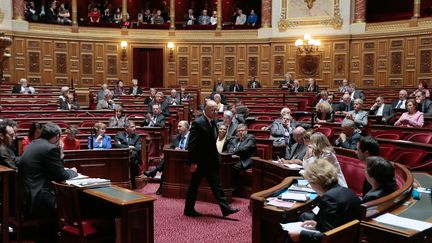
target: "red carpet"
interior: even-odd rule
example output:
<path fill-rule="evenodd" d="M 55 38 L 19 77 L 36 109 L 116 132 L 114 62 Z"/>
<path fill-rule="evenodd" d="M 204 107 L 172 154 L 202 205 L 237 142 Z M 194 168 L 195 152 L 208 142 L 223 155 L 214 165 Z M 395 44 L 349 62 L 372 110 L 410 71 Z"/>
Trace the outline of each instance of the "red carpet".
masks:
<path fill-rule="evenodd" d="M 248 209 L 249 200 L 241 198 L 235 198 L 230 205 L 235 208 L 239 208 L 241 211 L 223 219 L 219 206 L 215 204 L 197 201 L 195 209 L 204 216 L 195 218 L 187 217 L 183 215 L 184 199 L 173 199 L 155 195 L 156 191 L 160 183 L 150 183 L 145 186 L 140 192 L 156 197 L 157 199 L 154 204 L 154 237 L 156 243 L 165 242 L 175 243 L 182 242 L 251 242 L 252 232 L 252 219 L 251 214 Z"/>

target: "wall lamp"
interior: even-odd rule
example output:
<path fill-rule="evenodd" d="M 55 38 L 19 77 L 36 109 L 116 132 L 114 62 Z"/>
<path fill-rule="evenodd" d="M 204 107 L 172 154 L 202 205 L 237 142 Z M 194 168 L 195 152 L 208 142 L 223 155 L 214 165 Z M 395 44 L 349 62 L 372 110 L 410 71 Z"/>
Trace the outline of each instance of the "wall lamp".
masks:
<path fill-rule="evenodd" d="M 122 49 L 122 59 L 125 60 L 126 58 L 127 52 L 126 54 L 126 49 L 128 45 L 128 42 L 126 41 L 121 41 L 120 45 Z"/>
<path fill-rule="evenodd" d="M 171 61 L 174 59 L 174 47 L 175 47 L 173 42 L 169 42 L 167 43 L 167 47 L 169 50 L 169 57 Z"/>

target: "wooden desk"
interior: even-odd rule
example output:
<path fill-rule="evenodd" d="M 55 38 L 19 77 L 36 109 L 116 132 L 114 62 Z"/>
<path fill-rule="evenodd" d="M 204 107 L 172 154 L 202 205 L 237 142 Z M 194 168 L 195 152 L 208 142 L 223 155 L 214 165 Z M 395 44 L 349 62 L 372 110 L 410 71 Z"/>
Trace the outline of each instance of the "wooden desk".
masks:
<path fill-rule="evenodd" d="M 162 186 L 162 196 L 170 198 L 185 198 L 191 179 L 190 167 L 188 164 L 188 151 L 169 149 L 164 149 L 164 159 L 165 161 L 163 175 L 164 173 L 164 180 Z M 220 181 L 229 202 L 232 202 L 232 197 L 233 187 L 231 182 L 232 178 L 232 166 L 239 160 L 234 158 L 233 158 L 231 154 L 223 154 L 221 157 L 221 161 L 219 165 Z M 204 179 L 199 187 L 197 199 L 201 201 L 212 202 L 216 203 L 211 189 L 207 183 L 208 182 Z"/>
<path fill-rule="evenodd" d="M 430 228 L 421 232 L 417 231 L 393 226 L 376 222 L 372 219 L 361 223 L 361 236 L 368 242 L 383 242 L 384 238 L 386 242 L 399 243 L 405 243 L 410 242 L 414 243 L 427 242 L 432 242 L 432 228 Z M 399 216 L 423 221 L 432 222 L 432 194 L 421 193 L 421 200 L 415 200 L 411 197 L 408 201 L 401 206 L 389 212 Z M 413 173 L 416 182 L 422 187 L 431 188 L 432 186 L 432 176 L 425 173 Z"/>
<path fill-rule="evenodd" d="M 92 213 L 101 214 L 104 216 L 111 216 L 115 218 L 116 242 L 123 243 L 154 243 L 154 209 L 153 204 L 155 198 L 136 192 L 116 186 L 112 186 L 110 187 L 106 187 L 91 189 L 87 189 L 83 190 L 86 206 L 93 205 L 96 207 L 86 210 L 97 211 Z"/>
<path fill-rule="evenodd" d="M 10 174 L 15 172 L 15 170 L 11 169 L 11 168 L 0 165 L 0 179 L 2 183 L 2 188 L 3 192 L 2 199 L 2 222 L 1 228 L 2 238 L 2 242 L 9 242 L 9 201 L 10 203 L 9 194 L 9 176 Z"/>

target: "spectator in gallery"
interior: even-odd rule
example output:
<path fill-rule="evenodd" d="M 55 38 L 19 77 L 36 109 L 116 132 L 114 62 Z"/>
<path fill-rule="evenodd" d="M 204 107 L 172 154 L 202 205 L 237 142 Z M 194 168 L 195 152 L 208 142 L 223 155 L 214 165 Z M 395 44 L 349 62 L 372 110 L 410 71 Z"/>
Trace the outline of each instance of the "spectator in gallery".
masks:
<path fill-rule="evenodd" d="M 406 106 L 407 112 L 404 112 L 399 119 L 395 122 L 394 126 L 401 127 L 423 127 L 424 123 L 424 113 L 421 112 L 417 110 L 416 102 L 413 100 L 408 100 L 406 104 Z"/>
<path fill-rule="evenodd" d="M 111 23 L 113 19 L 113 14 L 111 10 L 112 9 L 106 8 L 105 9 L 102 15 L 101 20 L 103 22 L 107 23 Z"/>
<path fill-rule="evenodd" d="M 425 93 L 425 97 L 428 98 L 430 97 L 430 92 L 428 88 L 428 86 L 426 82 L 427 81 L 421 80 L 418 85 L 418 89 L 417 89 L 409 96 L 416 96 L 417 93 L 422 91 L 423 92 Z"/>
<path fill-rule="evenodd" d="M 170 12 L 167 2 L 168 1 L 162 1 L 162 7 L 160 11 L 161 11 L 161 15 L 165 23 L 166 22 L 170 22 L 169 12 Z"/>
<path fill-rule="evenodd" d="M 115 104 L 113 100 L 112 99 L 112 92 L 108 90 L 105 90 L 104 93 L 104 99 L 98 101 L 96 108 L 98 110 L 109 109 L 113 109 Z"/>
<path fill-rule="evenodd" d="M 198 24 L 203 25 L 209 25 L 210 23 L 210 18 L 207 14 L 207 10 L 205 9 L 203 10 L 202 11 L 202 15 L 198 17 Z"/>
<path fill-rule="evenodd" d="M 304 87 L 300 86 L 300 84 L 299 80 L 295 79 L 293 82 L 292 86 L 290 90 L 292 92 L 296 93 L 300 92 L 304 92 Z"/>
<path fill-rule="evenodd" d="M 125 123 L 129 120 L 128 119 L 124 113 L 123 107 L 120 105 L 116 105 L 114 109 L 114 116 L 110 117 L 108 127 L 123 128 Z"/>
<path fill-rule="evenodd" d="M 421 112 L 423 112 L 425 116 L 432 116 L 432 101 L 426 98 L 426 95 L 424 91 L 419 91 L 421 92 L 417 92 L 415 96 L 417 107 L 417 109 Z"/>
<path fill-rule="evenodd" d="M 248 88 L 254 89 L 257 88 L 261 88 L 261 85 L 259 81 L 257 81 L 255 76 L 252 76 L 250 81 L 248 83 Z"/>
<path fill-rule="evenodd" d="M 70 92 L 67 96 L 66 101 L 60 103 L 60 109 L 63 110 L 75 111 L 80 109 L 80 107 L 78 103 L 74 101 L 74 95 L 71 93 Z"/>
<path fill-rule="evenodd" d="M 113 22 L 119 24 L 122 22 L 122 12 L 121 8 L 117 8 L 116 11 L 113 16 Z"/>
<path fill-rule="evenodd" d="M 138 80 L 136 79 L 132 79 L 132 87 L 129 88 L 128 94 L 130 95 L 134 95 L 134 96 L 138 95 L 142 95 L 143 93 L 143 92 L 142 88 L 138 86 Z"/>
<path fill-rule="evenodd" d="M 140 9 L 138 10 L 137 19 L 140 24 L 144 23 L 143 18 L 144 20 L 144 10 L 142 9 Z"/>
<path fill-rule="evenodd" d="M 343 93 L 348 92 L 350 92 L 350 87 L 349 83 L 347 79 L 343 79 L 341 83 L 341 86 L 339 88 L 339 92 Z"/>
<path fill-rule="evenodd" d="M 162 24 L 166 21 L 164 21 L 164 16 L 163 18 L 161 10 L 157 10 L 156 13 L 156 14 L 153 18 L 153 24 Z"/>
<path fill-rule="evenodd" d="M 254 9 L 252 9 L 250 10 L 250 14 L 247 18 L 247 24 L 251 26 L 255 26 L 258 20 L 258 16 L 255 13 Z"/>
<path fill-rule="evenodd" d="M 94 126 L 95 134 L 91 134 L 88 138 L 88 148 L 91 149 L 110 149 L 112 148 L 111 141 L 112 140 L 110 136 L 109 135 L 105 135 L 106 129 L 106 125 L 103 123 L 97 122 Z"/>
<path fill-rule="evenodd" d="M 30 22 L 36 22 L 40 20 L 39 12 L 38 12 L 36 8 L 35 3 L 34 1 L 29 1 L 27 5 L 26 3 L 25 15 L 25 19 Z"/>
<path fill-rule="evenodd" d="M 217 11 L 213 11 L 212 14 L 212 16 L 210 18 L 210 24 L 212 25 L 216 25 L 217 23 Z"/>
<path fill-rule="evenodd" d="M 88 15 L 90 23 L 99 23 L 100 21 L 101 15 L 99 9 L 95 7 L 96 8 L 94 8 L 90 11 Z"/>
<path fill-rule="evenodd" d="M 143 23 L 146 24 L 151 24 L 152 22 L 152 17 L 153 17 L 151 13 L 150 9 L 146 9 L 144 13 L 143 19 Z"/>
<path fill-rule="evenodd" d="M 42 124 L 41 124 L 37 122 L 33 122 L 29 129 L 28 134 L 29 135 L 25 136 L 22 142 L 22 151 L 26 151 L 25 150 L 30 143 L 34 140 L 39 138 L 41 136 Z"/>
<path fill-rule="evenodd" d="M 76 138 L 76 134 L 80 133 L 79 132 L 78 128 L 74 125 L 70 125 L 64 132 L 65 136 L 64 135 L 61 139 L 62 144 L 63 142 L 63 149 L 66 150 L 80 150 L 80 141 Z"/>
<path fill-rule="evenodd" d="M 238 12 L 238 14 L 236 18 L 235 25 L 243 25 L 245 24 L 247 20 L 247 16 L 244 14 L 243 13 L 242 9 L 239 9 Z"/>
<path fill-rule="evenodd" d="M 65 4 L 63 3 L 61 3 L 58 12 L 58 22 L 61 24 L 66 24 L 68 25 L 72 23 L 71 19 L 70 18 L 70 14 L 69 10 L 65 8 Z"/>
<path fill-rule="evenodd" d="M 45 19 L 47 23 L 54 24 L 58 23 L 58 17 L 56 1 L 54 1 L 49 4 L 50 7 L 45 11 Z"/>
<path fill-rule="evenodd" d="M 29 85 L 28 84 L 27 79 L 23 78 L 21 78 L 19 82 L 19 84 L 15 85 L 12 90 L 12 93 L 29 94 L 33 94 L 35 93 L 35 89 Z"/>
<path fill-rule="evenodd" d="M 118 80 L 114 89 L 113 96 L 113 98 L 117 98 L 121 96 L 122 95 L 126 95 L 125 89 L 124 86 L 124 82 L 122 80 Z"/>
<path fill-rule="evenodd" d="M 306 88 L 306 92 L 313 92 L 317 93 L 319 92 L 319 88 L 317 84 L 316 83 L 315 79 L 311 78 L 308 79 L 308 84 Z"/>
<path fill-rule="evenodd" d="M 326 101 L 322 102 L 321 102 L 316 105 L 316 114 L 314 118 L 314 121 L 317 123 L 324 123 L 333 122 L 334 120 L 334 112 L 330 104 Z"/>
<path fill-rule="evenodd" d="M 188 13 L 185 14 L 184 19 L 184 26 L 190 26 L 195 24 L 196 22 L 196 17 L 195 17 L 193 9 L 188 9 Z"/>
<path fill-rule="evenodd" d="M 244 90 L 242 85 L 237 81 L 239 80 L 234 80 L 234 82 L 231 86 L 230 84 L 229 91 L 232 92 L 243 92 L 243 90 Z"/>

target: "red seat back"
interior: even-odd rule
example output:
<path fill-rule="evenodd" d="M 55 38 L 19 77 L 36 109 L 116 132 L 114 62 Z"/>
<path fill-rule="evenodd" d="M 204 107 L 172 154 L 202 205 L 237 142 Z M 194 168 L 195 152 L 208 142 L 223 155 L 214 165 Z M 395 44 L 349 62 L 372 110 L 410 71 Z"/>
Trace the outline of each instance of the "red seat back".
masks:
<path fill-rule="evenodd" d="M 424 150 L 416 149 L 404 149 L 396 152 L 391 160 L 392 161 L 397 162 L 406 166 L 409 168 L 417 166 L 421 163 L 422 163 L 425 158 L 427 154 Z"/>
<path fill-rule="evenodd" d="M 398 130 L 390 130 L 386 131 L 381 131 L 373 133 L 373 137 L 378 138 L 391 139 L 396 140 L 400 140 L 404 137 L 404 133 L 402 131 Z"/>
<path fill-rule="evenodd" d="M 324 134 L 327 138 L 331 139 L 332 138 L 334 134 L 334 130 L 330 127 L 321 127 L 313 129 L 317 132 L 320 132 Z"/>
<path fill-rule="evenodd" d="M 393 156 L 397 149 L 397 146 L 393 144 L 380 144 L 380 155 L 387 160 L 390 160 Z"/>
<path fill-rule="evenodd" d="M 358 195 L 362 195 L 363 187 L 363 183 L 365 178 L 365 174 L 366 164 L 360 160 L 355 158 L 347 157 L 349 156 L 339 155 L 337 154 L 336 156 L 340 164 L 342 171 L 347 182 L 348 186 L 352 191 Z"/>
<path fill-rule="evenodd" d="M 272 120 L 272 117 L 269 115 L 260 115 L 256 117 L 258 121 L 259 120 Z"/>
<path fill-rule="evenodd" d="M 429 144 L 432 144 L 432 132 L 416 132 L 411 134 L 410 134 L 405 137 L 404 140 L 410 141 L 413 142 Z"/>
<path fill-rule="evenodd" d="M 249 129 L 254 130 L 258 130 L 264 127 L 266 127 L 271 124 L 268 123 L 260 122 L 256 122 L 252 124 L 249 128 Z"/>

